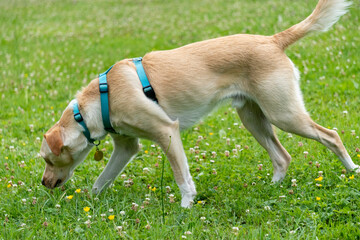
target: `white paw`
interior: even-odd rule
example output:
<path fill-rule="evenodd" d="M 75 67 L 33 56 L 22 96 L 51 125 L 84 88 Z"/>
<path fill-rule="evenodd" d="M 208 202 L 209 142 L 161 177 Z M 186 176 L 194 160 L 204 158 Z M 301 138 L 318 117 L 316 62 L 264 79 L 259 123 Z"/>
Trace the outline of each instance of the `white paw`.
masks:
<path fill-rule="evenodd" d="M 275 173 L 272 179 L 272 183 L 278 183 L 280 182 L 285 178 L 286 172 L 282 173 L 281 172 L 279 173 Z"/>
<path fill-rule="evenodd" d="M 92 192 L 95 196 L 96 195 L 100 194 L 101 190 L 100 192 L 100 189 L 94 186 L 93 185 Z"/>
<path fill-rule="evenodd" d="M 355 170 L 355 173 L 359 174 L 360 172 L 360 166 L 358 165 L 357 164 L 353 170 Z"/>
<path fill-rule="evenodd" d="M 186 195 L 182 196 L 181 205 L 181 207 L 188 208 L 189 208 L 193 205 L 194 201 L 193 200 L 196 194 L 192 195 L 194 194 L 184 194 Z"/>

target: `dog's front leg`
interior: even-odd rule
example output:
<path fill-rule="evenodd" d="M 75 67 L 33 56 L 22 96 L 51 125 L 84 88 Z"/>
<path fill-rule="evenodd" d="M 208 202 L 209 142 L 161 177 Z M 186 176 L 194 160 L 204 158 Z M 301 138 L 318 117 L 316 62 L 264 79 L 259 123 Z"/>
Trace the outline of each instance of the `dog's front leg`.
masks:
<path fill-rule="evenodd" d="M 112 135 L 114 145 L 114 149 L 110 159 L 105 168 L 96 181 L 93 186 L 92 191 L 95 194 L 99 194 L 109 186 L 116 178 L 119 174 L 125 167 L 135 154 L 138 152 L 139 148 L 138 143 L 138 139 L 132 137 L 121 135 Z"/>
<path fill-rule="evenodd" d="M 174 175 L 175 179 L 180 190 L 182 195 L 181 206 L 186 208 L 190 207 L 194 198 L 196 194 L 196 191 L 194 183 L 190 174 L 186 156 L 183 147 L 180 135 L 179 126 L 178 121 L 174 121 L 168 126 L 161 126 L 159 130 L 160 135 L 157 141 L 160 145 L 167 156 L 172 168 Z"/>

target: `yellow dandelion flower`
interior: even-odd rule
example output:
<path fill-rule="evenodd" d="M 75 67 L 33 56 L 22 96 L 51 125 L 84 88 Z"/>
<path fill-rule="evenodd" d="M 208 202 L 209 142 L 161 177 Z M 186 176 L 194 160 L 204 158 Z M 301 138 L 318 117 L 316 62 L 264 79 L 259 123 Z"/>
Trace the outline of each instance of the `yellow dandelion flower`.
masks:
<path fill-rule="evenodd" d="M 144 154 L 148 154 L 148 150 L 143 151 L 146 153 Z"/>
<path fill-rule="evenodd" d="M 24 146 L 27 144 L 25 143 L 21 144 Z"/>
<path fill-rule="evenodd" d="M 86 212 L 89 212 L 90 208 L 91 207 L 85 207 L 82 209 Z"/>
<path fill-rule="evenodd" d="M 81 191 L 81 189 L 76 189 L 75 191 L 76 193 L 80 193 Z"/>
<path fill-rule="evenodd" d="M 156 187 L 154 187 L 151 189 L 154 193 L 156 191 Z"/>
<path fill-rule="evenodd" d="M 51 110 L 55 109 L 53 108 L 55 107 L 51 106 Z"/>
<path fill-rule="evenodd" d="M 356 156 L 360 158 L 360 154 L 356 154 L 358 155 Z"/>
<path fill-rule="evenodd" d="M 73 195 L 70 195 L 66 197 L 67 199 L 71 200 L 73 197 Z"/>
<path fill-rule="evenodd" d="M 319 201 L 322 199 L 320 197 L 316 197 L 316 200 Z"/>
<path fill-rule="evenodd" d="M 8 157 L 6 155 L 5 159 L 8 160 Z"/>
<path fill-rule="evenodd" d="M 323 177 L 321 175 L 320 177 L 315 179 L 315 181 L 322 181 L 323 179 Z"/>
<path fill-rule="evenodd" d="M 198 201 L 198 204 L 202 204 L 202 201 Z"/>
<path fill-rule="evenodd" d="M 353 175 L 348 178 L 350 179 L 354 179 L 354 175 Z"/>
<path fill-rule="evenodd" d="M 115 216 L 113 215 L 111 215 L 107 218 L 110 220 L 114 220 Z"/>
<path fill-rule="evenodd" d="M 13 185 L 9 184 L 8 183 L 7 188 L 9 188 Z"/>
<path fill-rule="evenodd" d="M 211 131 L 209 134 L 210 136 L 214 134 L 212 133 Z"/>

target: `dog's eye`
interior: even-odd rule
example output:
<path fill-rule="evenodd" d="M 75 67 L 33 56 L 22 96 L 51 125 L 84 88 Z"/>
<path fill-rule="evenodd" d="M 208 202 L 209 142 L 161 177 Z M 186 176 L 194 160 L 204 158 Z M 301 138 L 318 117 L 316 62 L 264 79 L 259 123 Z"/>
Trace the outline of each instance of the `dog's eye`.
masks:
<path fill-rule="evenodd" d="M 49 159 L 45 158 L 44 157 L 45 162 L 51 166 L 53 166 L 53 164 Z"/>

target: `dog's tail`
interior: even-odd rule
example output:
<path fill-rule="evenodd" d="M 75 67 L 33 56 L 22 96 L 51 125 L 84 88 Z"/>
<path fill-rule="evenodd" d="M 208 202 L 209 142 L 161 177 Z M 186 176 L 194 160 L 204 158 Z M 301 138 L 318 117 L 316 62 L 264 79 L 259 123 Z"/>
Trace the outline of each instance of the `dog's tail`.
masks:
<path fill-rule="evenodd" d="M 301 22 L 297 24 L 282 32 L 273 35 L 278 44 L 282 49 L 286 48 L 308 34 L 314 32 L 323 32 L 327 31 L 330 27 L 338 21 L 340 17 L 346 13 L 348 8 L 352 3 L 346 0 L 319 0 L 318 4 L 314 10 L 311 15 Z"/>

